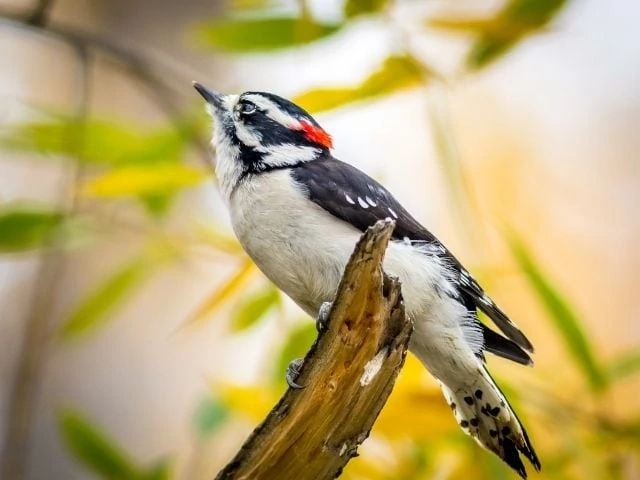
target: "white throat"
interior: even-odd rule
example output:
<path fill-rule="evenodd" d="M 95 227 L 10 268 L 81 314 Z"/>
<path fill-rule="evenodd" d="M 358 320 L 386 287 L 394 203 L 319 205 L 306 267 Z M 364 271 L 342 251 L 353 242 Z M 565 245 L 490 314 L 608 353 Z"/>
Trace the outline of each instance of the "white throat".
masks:
<path fill-rule="evenodd" d="M 243 173 L 243 170 L 240 158 L 240 148 L 232 143 L 227 135 L 224 134 L 223 129 L 216 127 L 213 138 L 212 143 L 216 151 L 216 156 L 215 171 L 218 182 L 224 201 L 228 204 L 234 187 L 239 181 Z"/>

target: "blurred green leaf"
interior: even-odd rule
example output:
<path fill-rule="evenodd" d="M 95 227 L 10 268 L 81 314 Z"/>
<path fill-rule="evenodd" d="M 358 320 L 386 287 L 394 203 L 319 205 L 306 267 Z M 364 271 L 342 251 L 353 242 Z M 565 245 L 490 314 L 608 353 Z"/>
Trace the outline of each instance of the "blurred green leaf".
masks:
<path fill-rule="evenodd" d="M 178 189 L 194 185 L 204 180 L 207 176 L 206 171 L 178 163 L 150 165 L 132 165 L 110 170 L 105 173 L 84 182 L 81 186 L 81 191 L 85 196 L 102 197 L 143 197 L 160 196 L 169 192 L 174 192 Z"/>
<path fill-rule="evenodd" d="M 346 18 L 351 18 L 362 15 L 377 13 L 383 10 L 388 4 L 388 0 L 346 0 L 344 6 L 344 13 Z"/>
<path fill-rule="evenodd" d="M 0 208 L 0 253 L 17 252 L 33 249 L 41 246 L 47 242 L 56 228 L 60 226 L 64 218 L 64 214 L 45 208 L 20 206 L 16 205 L 5 205 Z"/>
<path fill-rule="evenodd" d="M 0 146 L 9 150 L 30 153 L 59 155 L 69 157 L 85 163 L 111 165 L 177 162 L 181 157 L 186 146 L 186 138 L 174 129 L 162 129 L 145 133 L 135 126 L 95 119 L 90 119 L 84 122 L 62 115 L 52 115 L 50 120 L 39 122 L 29 122 L 12 127 L 0 139 Z M 78 142 L 79 135 L 82 135 L 82 141 Z"/>
<path fill-rule="evenodd" d="M 139 480 L 142 476 L 127 454 L 102 432 L 92 425 L 78 413 L 73 411 L 64 411 L 58 415 L 58 428 L 67 447 L 77 459 L 99 476 L 107 480 Z"/>
<path fill-rule="evenodd" d="M 290 333 L 288 338 L 281 350 L 276 363 L 276 369 L 274 376 L 276 383 L 284 383 L 285 379 L 285 373 L 288 366 L 291 361 L 298 358 L 303 358 L 317 337 L 315 322 L 311 321 L 304 321 L 306 322 L 298 326 Z"/>
<path fill-rule="evenodd" d="M 68 339 L 74 338 L 91 330 L 104 323 L 111 311 L 120 305 L 147 276 L 150 272 L 152 266 L 146 259 L 136 258 L 115 271 L 80 303 L 62 326 L 60 332 L 63 338 Z"/>
<path fill-rule="evenodd" d="M 279 292 L 273 285 L 269 285 L 269 287 L 242 301 L 236 308 L 231 320 L 231 330 L 235 332 L 246 330 L 254 325 L 273 307 L 277 304 L 280 298 Z"/>
<path fill-rule="evenodd" d="M 467 64 L 472 70 L 476 70 L 487 65 L 506 53 L 517 43 L 517 39 L 508 39 L 492 37 L 488 35 L 478 39 L 473 45 L 472 48 L 467 57 Z"/>
<path fill-rule="evenodd" d="M 329 88 L 320 88 L 308 91 L 296 97 L 293 101 L 312 113 L 333 109 L 357 101 L 366 100 L 416 86 L 421 84 L 428 73 L 422 65 L 410 56 L 393 56 L 386 59 L 380 69 L 375 72 L 360 85 L 355 87 Z"/>
<path fill-rule="evenodd" d="M 171 463 L 167 460 L 162 460 L 153 466 L 140 476 L 140 480 L 169 480 L 171 477 Z"/>
<path fill-rule="evenodd" d="M 154 193 L 141 195 L 139 199 L 145 207 L 148 212 L 149 213 L 156 217 L 161 217 L 166 214 L 175 196 L 176 192 L 174 191 L 166 191 L 168 192 Z"/>
<path fill-rule="evenodd" d="M 568 0 L 510 0 L 496 14 L 490 17 L 472 18 L 464 18 L 434 17 L 429 19 L 427 23 L 430 27 L 466 32 L 473 34 L 477 37 L 467 57 L 467 66 L 472 69 L 479 69 L 489 64 L 507 52 L 525 37 L 538 32 L 545 27 L 566 4 Z"/>
<path fill-rule="evenodd" d="M 563 340 L 568 351 L 572 354 L 574 359 L 583 372 L 589 384 L 593 390 L 601 390 L 607 385 L 607 379 L 601 367 L 594 356 L 593 349 L 583 329 L 577 316 L 565 298 L 552 283 L 537 264 L 521 240 L 512 234 L 510 238 L 510 246 L 515 258 L 541 303 L 546 309 L 553 324 Z"/>
<path fill-rule="evenodd" d="M 211 396 L 207 396 L 200 404 L 196 410 L 194 419 L 196 428 L 199 434 L 206 437 L 216 430 L 227 421 L 230 415 L 227 407 L 215 398 Z"/>
<path fill-rule="evenodd" d="M 273 18 L 253 18 L 220 20 L 207 23 L 198 28 L 198 37 L 206 45 L 232 52 L 255 52 L 276 50 L 298 46 L 312 42 L 337 32 L 341 28 L 340 24 L 317 22 L 311 19 L 288 17 L 277 17 Z"/>
<path fill-rule="evenodd" d="M 494 25 L 499 25 L 498 29 L 494 26 L 492 31 L 485 31 L 477 39 L 467 57 L 467 65 L 472 69 L 479 69 L 489 64 L 506 53 L 525 37 L 538 32 L 548 24 L 567 2 L 567 0 L 510 0 L 496 16 Z"/>
<path fill-rule="evenodd" d="M 515 24 L 527 25 L 531 28 L 541 27 L 551 21 L 561 8 L 566 5 L 567 0 L 511 0 L 505 6 L 498 16 L 508 22 Z"/>
<path fill-rule="evenodd" d="M 614 381 L 622 379 L 640 372 L 640 349 L 636 349 L 620 355 L 610 363 L 607 368 L 607 373 L 610 380 Z"/>
<path fill-rule="evenodd" d="M 273 7 L 278 4 L 272 0 L 227 0 L 228 5 L 230 10 L 255 10 Z"/>

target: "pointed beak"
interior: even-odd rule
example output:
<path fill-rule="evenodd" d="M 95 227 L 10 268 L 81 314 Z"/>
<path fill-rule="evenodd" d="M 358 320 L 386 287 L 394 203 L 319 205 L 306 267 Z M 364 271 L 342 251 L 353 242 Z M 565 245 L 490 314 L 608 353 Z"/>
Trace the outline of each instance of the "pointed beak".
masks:
<path fill-rule="evenodd" d="M 206 101 L 208 103 L 216 108 L 216 109 L 223 110 L 225 109 L 224 101 L 225 95 L 215 91 L 210 90 L 201 84 L 197 82 L 193 82 L 193 85 L 196 90 Z"/>

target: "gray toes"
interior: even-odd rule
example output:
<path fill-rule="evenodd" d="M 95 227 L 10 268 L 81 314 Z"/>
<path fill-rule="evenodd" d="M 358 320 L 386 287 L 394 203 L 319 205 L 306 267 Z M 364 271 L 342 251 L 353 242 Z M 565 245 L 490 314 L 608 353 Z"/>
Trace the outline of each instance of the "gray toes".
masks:
<path fill-rule="evenodd" d="M 332 302 L 323 302 L 319 310 L 318 316 L 316 320 L 316 328 L 319 333 L 327 329 L 329 319 L 329 315 L 332 307 Z"/>
<path fill-rule="evenodd" d="M 296 383 L 297 378 L 299 375 L 304 362 L 302 358 L 292 360 L 287 368 L 285 379 L 290 388 L 297 389 L 305 388 L 303 386 Z"/>

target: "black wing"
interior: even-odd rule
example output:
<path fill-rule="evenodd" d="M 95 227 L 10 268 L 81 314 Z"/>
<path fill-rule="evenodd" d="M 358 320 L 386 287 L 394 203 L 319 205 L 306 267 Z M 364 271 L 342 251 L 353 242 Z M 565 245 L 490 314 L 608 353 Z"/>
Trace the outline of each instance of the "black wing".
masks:
<path fill-rule="evenodd" d="M 397 224 L 392 237 L 397 240 L 407 239 L 414 242 L 422 242 L 432 247 L 434 252 L 447 261 L 459 274 L 459 282 L 460 301 L 475 313 L 476 306 L 489 317 L 511 341 L 503 339 L 507 343 L 502 343 L 494 336 L 487 346 L 488 350 L 502 356 L 509 351 L 509 357 L 518 356 L 521 363 L 529 363 L 531 358 L 524 352 L 517 356 L 513 347 L 519 347 L 532 352 L 533 347 L 527 338 L 486 294 L 479 285 L 455 257 L 394 198 L 392 194 L 376 181 L 351 165 L 330 157 L 321 160 L 303 163 L 291 170 L 293 179 L 300 184 L 307 193 L 309 199 L 336 217 L 363 231 L 377 221 L 386 218 L 393 218 Z"/>

